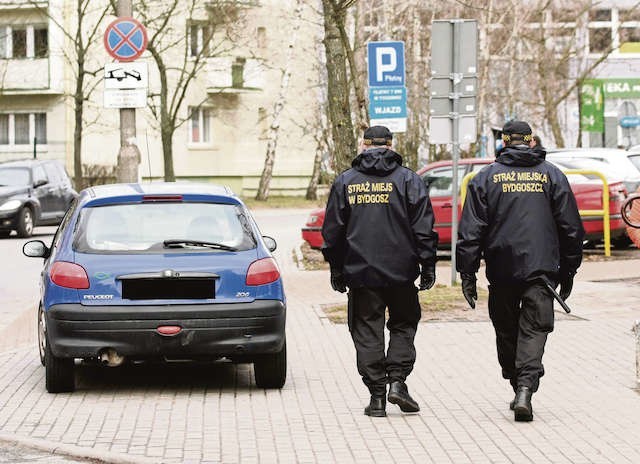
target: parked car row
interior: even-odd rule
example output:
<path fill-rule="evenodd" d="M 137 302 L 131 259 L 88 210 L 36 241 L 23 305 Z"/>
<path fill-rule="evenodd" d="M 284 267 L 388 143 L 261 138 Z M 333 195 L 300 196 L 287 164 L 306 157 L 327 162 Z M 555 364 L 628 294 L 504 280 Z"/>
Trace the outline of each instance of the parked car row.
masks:
<path fill-rule="evenodd" d="M 73 188 L 70 180 L 61 163 L 53 160 L 26 160 L 0 163 L 0 238 L 7 237 L 14 229 L 20 237 L 30 237 L 35 226 L 59 224 L 73 200 L 77 197 L 77 193 Z"/>
<path fill-rule="evenodd" d="M 453 170 L 452 161 L 447 160 L 428 164 L 418 171 L 428 187 L 435 217 L 435 229 L 439 235 L 439 247 L 443 249 L 451 248 L 451 230 L 453 201 L 452 184 Z M 580 160 L 579 156 L 555 156 L 551 154 L 546 158 L 557 165 L 561 170 L 582 169 L 596 170 L 603 173 L 608 180 L 610 200 L 610 227 L 613 244 L 625 245 L 629 243 L 625 230 L 625 224 L 620 214 L 621 206 L 628 192 L 620 174 L 615 168 L 601 161 L 592 159 Z M 602 184 L 597 176 L 569 174 L 568 179 L 580 210 L 602 209 Z M 320 208 L 312 211 L 302 231 L 302 237 L 312 248 L 320 248 L 322 244 L 321 228 L 324 221 L 324 209 Z M 603 218 L 583 216 L 582 219 L 586 234 L 585 239 L 589 241 L 601 241 L 604 235 Z M 460 159 L 457 176 L 460 182 L 468 173 L 478 171 L 494 160 L 487 158 Z M 634 175 L 632 170 L 627 178 L 631 183 Z M 640 183 L 640 171 L 638 171 L 638 180 Z M 623 150 L 612 150 L 622 152 Z"/>

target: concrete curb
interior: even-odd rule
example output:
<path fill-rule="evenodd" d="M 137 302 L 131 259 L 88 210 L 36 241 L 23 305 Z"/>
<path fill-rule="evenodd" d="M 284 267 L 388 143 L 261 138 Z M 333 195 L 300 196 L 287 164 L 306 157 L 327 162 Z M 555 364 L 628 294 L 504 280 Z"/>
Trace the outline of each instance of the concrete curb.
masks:
<path fill-rule="evenodd" d="M 105 451 L 96 450 L 92 448 L 81 447 L 76 445 L 64 444 L 43 439 L 27 437 L 21 437 L 4 432 L 0 432 L 0 442 L 13 444 L 28 448 L 35 449 L 57 455 L 67 456 L 71 458 L 89 460 L 94 462 L 114 464 L 158 464 L 162 462 L 157 458 L 140 457 Z"/>

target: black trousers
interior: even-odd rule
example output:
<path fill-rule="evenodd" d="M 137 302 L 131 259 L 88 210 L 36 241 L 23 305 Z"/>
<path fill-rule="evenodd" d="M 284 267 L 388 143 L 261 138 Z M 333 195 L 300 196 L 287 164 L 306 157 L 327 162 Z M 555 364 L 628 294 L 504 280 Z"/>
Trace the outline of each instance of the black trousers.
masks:
<path fill-rule="evenodd" d="M 548 333 L 553 332 L 554 324 L 553 298 L 548 289 L 540 281 L 521 285 L 509 286 L 489 285 L 489 313 L 495 330 L 498 359 L 502 369 L 502 374 L 504 378 L 509 380 L 514 390 L 519 386 L 527 386 L 535 392 L 539 386 L 539 380 L 544 374 L 542 359 Z"/>
<path fill-rule="evenodd" d="M 384 395 L 386 391 L 386 383 L 396 381 L 404 381 L 413 369 L 416 356 L 414 342 L 417 326 L 421 316 L 416 287 L 412 284 L 398 287 L 360 288 L 351 289 L 349 293 L 349 329 L 356 349 L 358 371 L 372 395 Z M 386 308 L 390 309 L 387 325 L 390 335 L 388 350 L 385 355 L 384 325 Z"/>

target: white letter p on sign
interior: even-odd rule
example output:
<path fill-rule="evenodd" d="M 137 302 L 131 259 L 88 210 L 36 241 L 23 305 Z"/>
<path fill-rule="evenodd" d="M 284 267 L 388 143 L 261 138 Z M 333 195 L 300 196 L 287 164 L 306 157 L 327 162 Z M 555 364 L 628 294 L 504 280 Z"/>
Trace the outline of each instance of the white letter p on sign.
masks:
<path fill-rule="evenodd" d="M 396 70 L 397 65 L 397 61 L 396 50 L 392 47 L 379 47 L 375 49 L 376 51 L 376 81 L 381 82 L 383 79 L 383 74 L 386 72 L 391 72 Z M 388 55 L 390 58 L 388 64 L 383 64 L 383 56 Z"/>

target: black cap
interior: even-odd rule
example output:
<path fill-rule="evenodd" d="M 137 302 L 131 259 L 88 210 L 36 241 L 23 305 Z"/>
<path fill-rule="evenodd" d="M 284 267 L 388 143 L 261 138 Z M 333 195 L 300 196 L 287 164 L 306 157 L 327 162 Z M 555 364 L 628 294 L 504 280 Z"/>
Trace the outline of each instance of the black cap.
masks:
<path fill-rule="evenodd" d="M 506 135 L 512 135 L 516 134 L 523 135 L 531 135 L 532 133 L 531 128 L 527 122 L 516 120 L 511 120 L 506 123 L 502 129 L 502 133 Z"/>
<path fill-rule="evenodd" d="M 385 126 L 374 126 L 367 128 L 364 132 L 364 145 L 390 145 L 393 138 L 391 131 Z"/>

